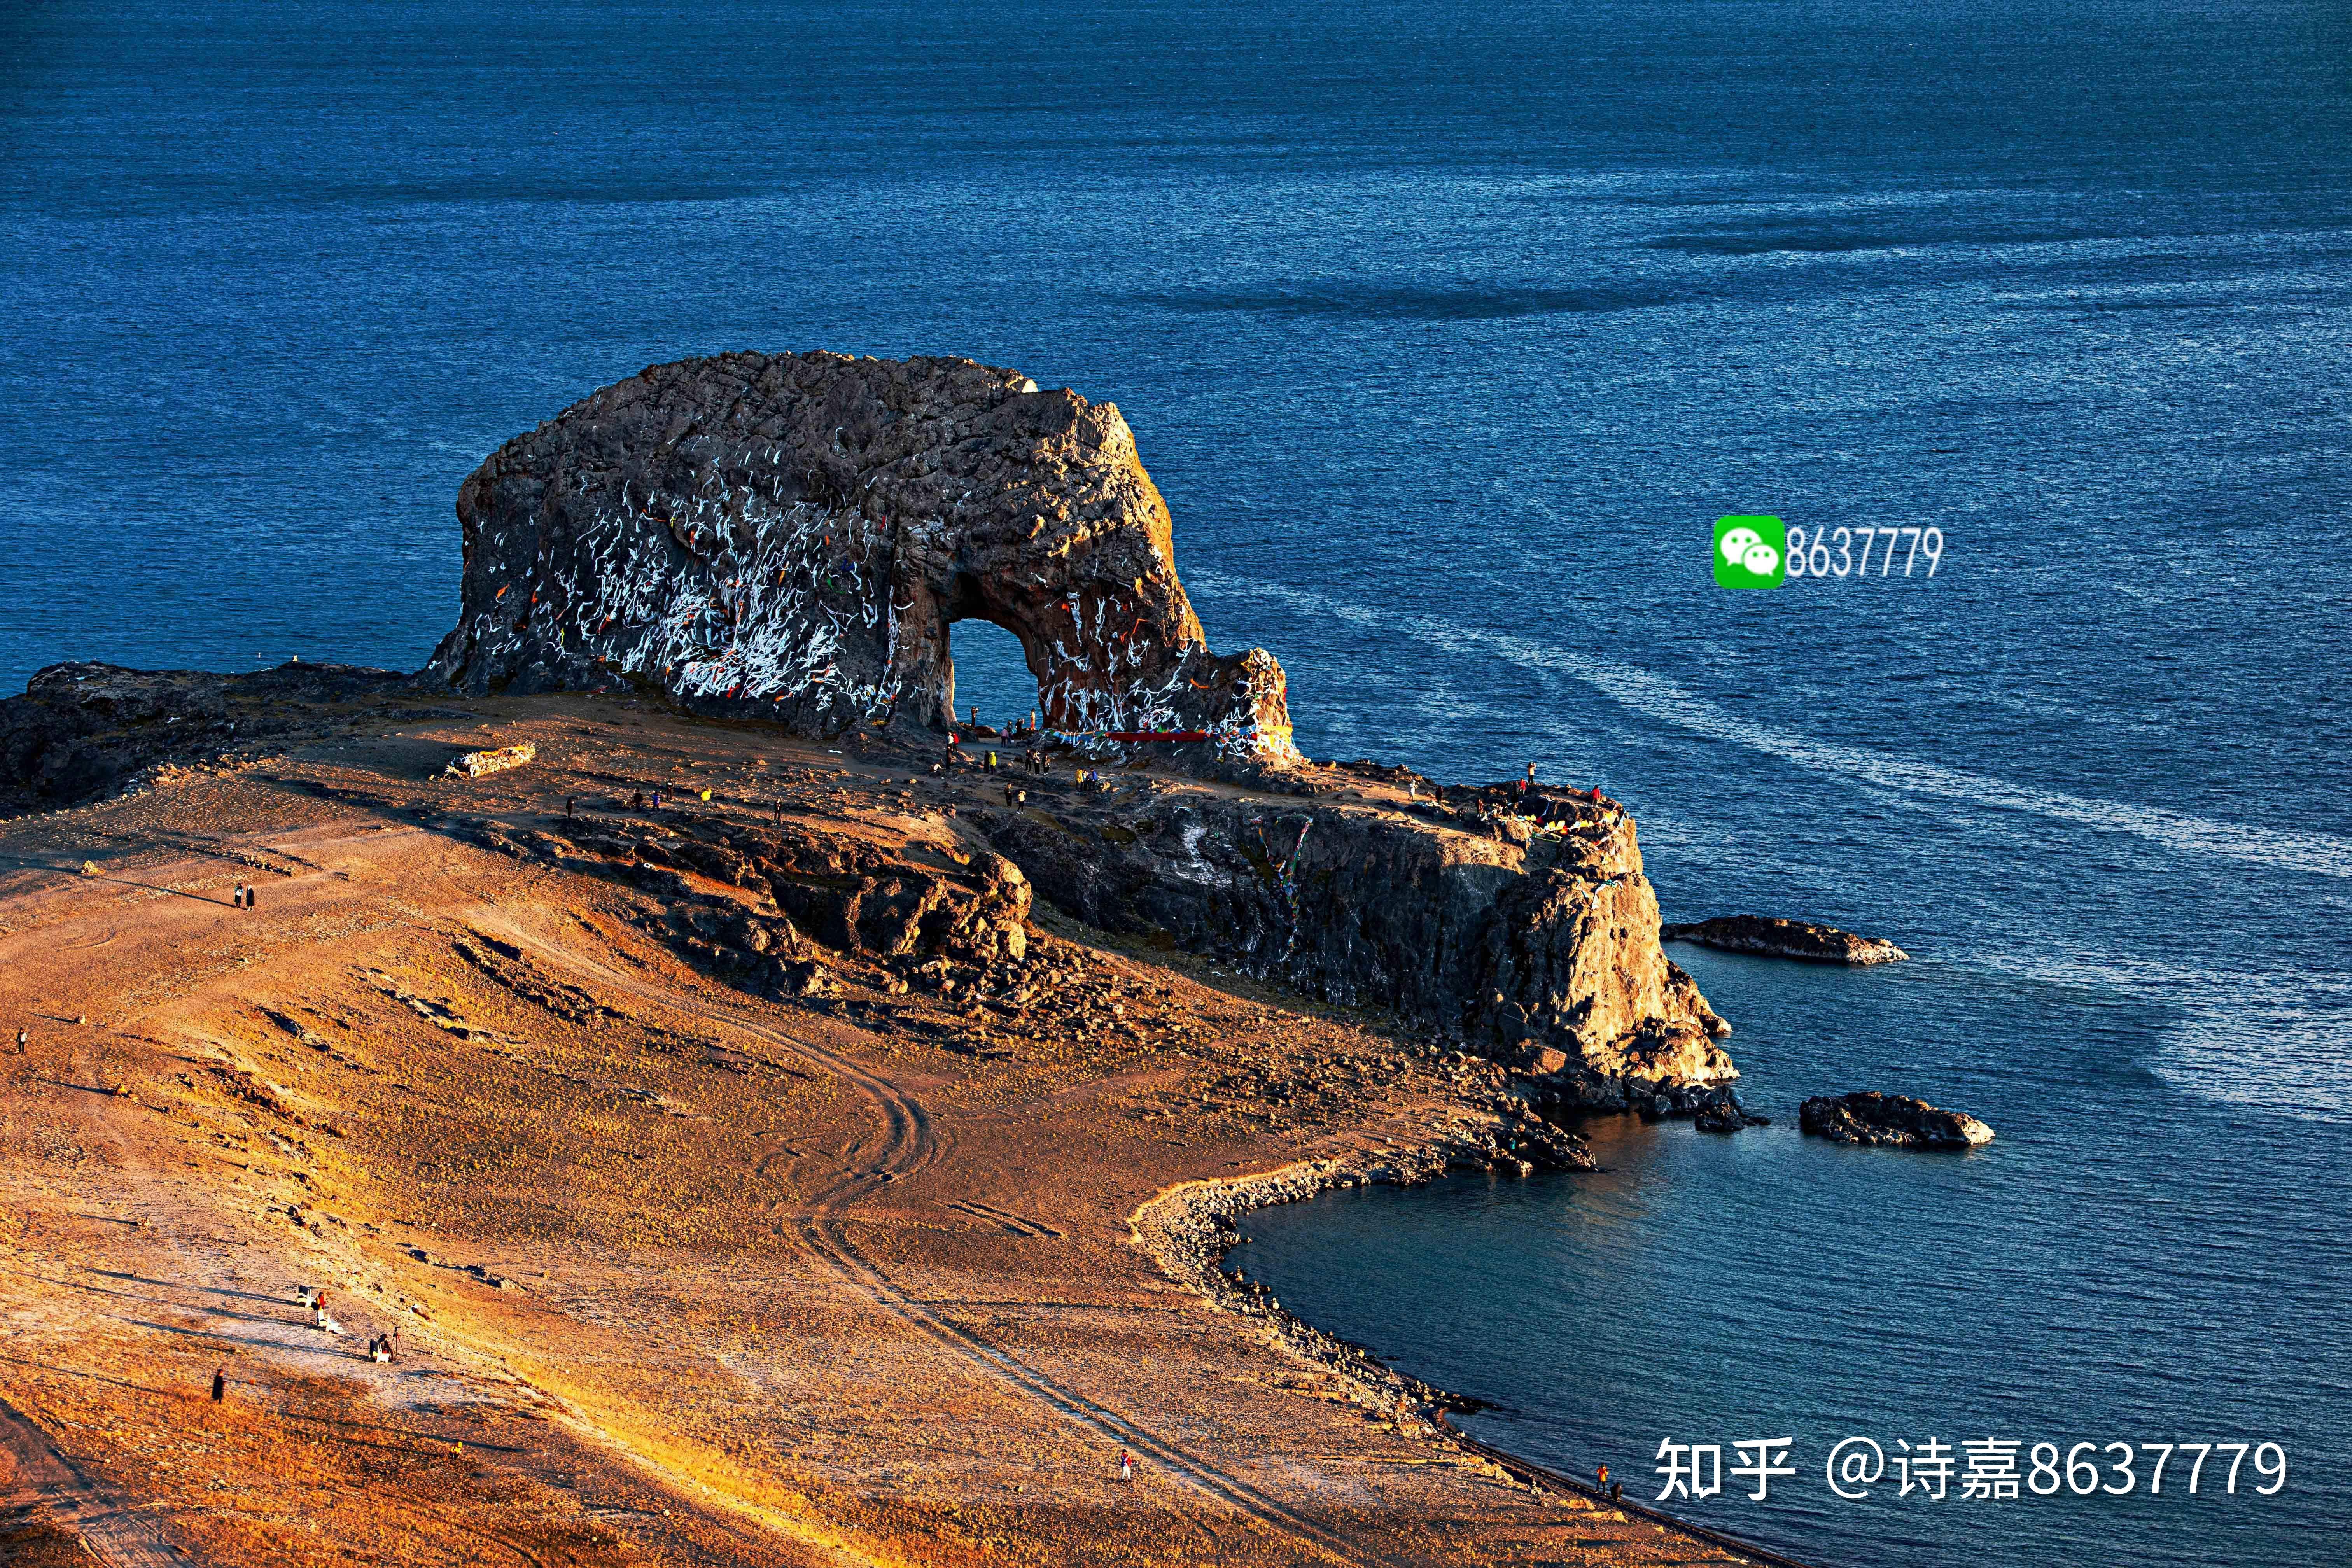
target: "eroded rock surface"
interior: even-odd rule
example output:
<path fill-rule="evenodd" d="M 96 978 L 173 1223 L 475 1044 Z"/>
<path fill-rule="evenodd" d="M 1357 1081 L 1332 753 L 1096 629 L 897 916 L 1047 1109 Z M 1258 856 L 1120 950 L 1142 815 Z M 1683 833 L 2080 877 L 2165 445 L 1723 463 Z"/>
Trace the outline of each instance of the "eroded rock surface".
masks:
<path fill-rule="evenodd" d="M 1802 1132 L 1839 1142 L 1928 1149 L 1963 1149 L 1988 1143 L 1996 1136 L 1991 1126 L 1966 1113 L 1939 1109 L 1916 1099 L 1872 1091 L 1859 1091 L 1835 1097 L 1824 1096 L 1807 1099 L 1801 1107 L 1800 1122 Z"/>
<path fill-rule="evenodd" d="M 398 693 L 410 678 L 382 669 L 298 663 L 236 676 L 191 671 L 141 671 L 98 662 L 76 662 L 47 667 L 33 677 L 25 694 L 0 701 L 0 808 L 51 808 L 73 805 L 124 789 L 152 766 L 214 759 L 233 746 L 320 721 L 319 709 Z"/>
<path fill-rule="evenodd" d="M 495 452 L 459 489 L 465 557 L 462 618 L 436 651 L 429 673 L 464 691 L 523 693 L 642 682 L 704 710 L 775 720 L 804 733 L 831 733 L 858 720 L 895 712 L 942 728 L 953 722 L 950 624 L 974 616 L 1006 627 L 1023 645 L 1048 727 L 1076 731 L 1208 731 L 1224 758 L 1282 762 L 1293 758 L 1282 669 L 1265 651 L 1213 655 L 1172 565 L 1172 521 L 1117 408 L 966 359 L 741 353 L 660 364 L 597 393 Z"/>
<path fill-rule="evenodd" d="M 1688 941 L 1722 950 L 1790 958 L 1804 962 L 1866 965 L 1906 960 L 1909 954 L 1887 940 L 1862 936 L 1824 925 L 1774 917 L 1742 915 L 1716 918 L 1703 922 L 1667 925 L 1660 932 L 1662 941 Z"/>
<path fill-rule="evenodd" d="M 971 816 L 995 847 L 1022 865 L 1045 898 L 1085 921 L 1109 930 L 1154 933 L 1335 1003 L 1391 1008 L 1538 1079 L 1561 1104 L 1697 1110 L 1738 1072 L 1716 1040 L 1731 1031 L 1657 943 L 1656 896 L 1643 873 L 1633 822 L 1614 803 L 1496 786 L 1445 789 L 1409 812 L 1129 784 L 1108 796 L 1055 783 L 1035 785 L 1024 809 Z"/>

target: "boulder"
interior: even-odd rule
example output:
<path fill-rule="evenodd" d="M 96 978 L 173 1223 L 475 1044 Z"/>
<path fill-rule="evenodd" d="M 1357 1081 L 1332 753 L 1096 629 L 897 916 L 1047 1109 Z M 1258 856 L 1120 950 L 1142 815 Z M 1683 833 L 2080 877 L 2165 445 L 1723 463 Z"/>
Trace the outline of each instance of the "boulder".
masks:
<path fill-rule="evenodd" d="M 1966 1149 L 1990 1142 L 1996 1136 L 1991 1126 L 1966 1113 L 1939 1109 L 1916 1099 L 1871 1091 L 1860 1091 L 1807 1099 L 1801 1107 L 1800 1122 L 1802 1132 L 1838 1142 L 1927 1149 Z"/>
<path fill-rule="evenodd" d="M 526 765 L 536 760 L 536 746 L 529 742 L 513 746 L 463 753 L 451 761 L 444 771 L 447 776 L 477 779 Z"/>
<path fill-rule="evenodd" d="M 1093 733 L 1203 733 L 1224 761 L 1283 764 L 1294 760 L 1282 668 L 1264 650 L 1213 655 L 1173 568 L 1171 518 L 1118 409 L 972 360 L 740 353 L 655 366 L 595 394 L 499 448 L 460 487 L 457 508 L 465 542 L 461 617 L 429 664 L 428 678 L 470 693 L 530 692 L 637 684 L 698 710 L 829 735 L 857 721 L 891 715 L 942 729 L 954 726 L 950 625 L 966 617 L 992 621 L 1020 639 L 1050 729 Z"/>
<path fill-rule="evenodd" d="M 1887 940 L 1861 936 L 1825 925 L 1775 917 L 1739 915 L 1715 918 L 1702 922 L 1665 925 L 1660 931 L 1661 941 L 1685 941 L 1728 951 L 1789 958 L 1803 962 L 1866 965 L 1906 960 L 1909 954 Z"/>

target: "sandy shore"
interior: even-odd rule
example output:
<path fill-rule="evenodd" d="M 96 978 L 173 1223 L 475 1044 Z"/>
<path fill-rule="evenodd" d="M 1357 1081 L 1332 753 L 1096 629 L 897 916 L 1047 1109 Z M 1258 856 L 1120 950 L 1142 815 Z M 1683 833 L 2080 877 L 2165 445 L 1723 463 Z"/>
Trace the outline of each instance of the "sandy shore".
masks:
<path fill-rule="evenodd" d="M 696 815 L 789 819 L 881 843 L 955 845 L 954 786 L 909 791 L 904 764 L 607 698 L 502 700 L 421 710 L 413 697 L 356 705 L 231 767 L 173 771 L 130 798 L 0 825 L 0 1051 L 26 1027 L 29 1052 L 0 1058 L 0 1486 L 10 1489 L 6 1548 L 30 1562 L 325 1563 L 1622 1563 L 1738 1560 L 1654 1521 L 1529 1486 L 1433 1428 L 1433 1394 L 1284 1320 L 1214 1271 L 1218 1212 L 1475 1145 L 1482 1109 L 1452 1068 L 1407 1034 L 1046 916 L 1032 940 L 1028 999 L 874 991 L 761 1000 L 691 968 L 657 930 L 658 895 L 497 848 L 658 784 Z M 529 740 L 540 760 L 519 772 L 451 784 L 433 776 L 455 751 Z M 323 1288 L 341 1335 L 314 1328 L 299 1287 Z M 360 1347 L 397 1329 L 397 1359 L 376 1363 Z"/>

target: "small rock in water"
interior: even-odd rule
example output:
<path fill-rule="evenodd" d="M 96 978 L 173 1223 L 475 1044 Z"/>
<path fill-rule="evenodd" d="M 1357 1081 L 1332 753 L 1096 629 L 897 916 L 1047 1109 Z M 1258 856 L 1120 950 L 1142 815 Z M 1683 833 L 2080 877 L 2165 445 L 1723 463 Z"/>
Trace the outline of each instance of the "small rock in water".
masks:
<path fill-rule="evenodd" d="M 1663 925 L 1660 933 L 1661 941 L 1686 941 L 1727 951 L 1784 957 L 1804 962 L 1839 963 L 1859 966 L 1903 961 L 1910 955 L 1885 939 L 1865 937 L 1824 925 L 1774 917 L 1740 915 L 1716 918 L 1703 922 Z"/>
<path fill-rule="evenodd" d="M 1800 1109 L 1802 1132 L 1839 1142 L 1927 1149 L 1967 1149 L 1991 1142 L 1995 1131 L 1982 1121 L 1962 1112 L 1942 1110 L 1913 1098 L 1864 1090 L 1834 1097 L 1822 1096 L 1808 1099 Z"/>

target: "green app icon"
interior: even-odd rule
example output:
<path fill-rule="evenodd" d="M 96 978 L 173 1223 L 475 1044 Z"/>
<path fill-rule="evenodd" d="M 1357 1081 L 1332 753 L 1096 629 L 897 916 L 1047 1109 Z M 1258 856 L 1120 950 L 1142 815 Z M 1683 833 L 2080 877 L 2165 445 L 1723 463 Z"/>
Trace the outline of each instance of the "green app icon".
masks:
<path fill-rule="evenodd" d="M 1782 519 L 1773 516 L 1727 516 L 1719 519 L 1714 530 L 1714 577 L 1719 585 L 1734 589 L 1768 589 L 1780 586 L 1786 576 L 1786 532 Z"/>

